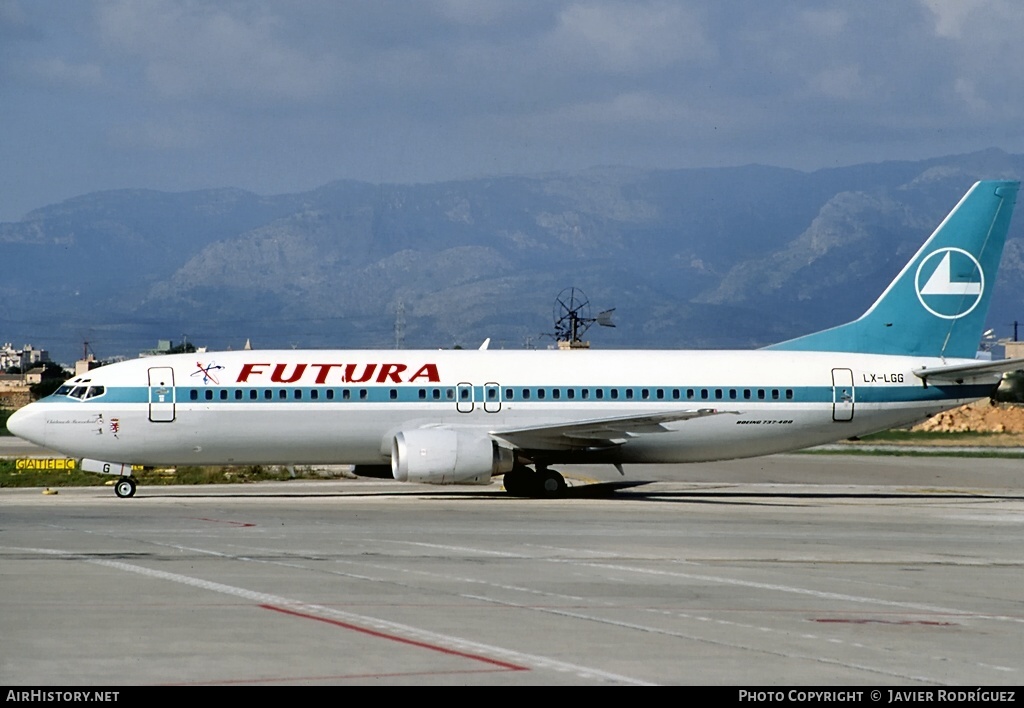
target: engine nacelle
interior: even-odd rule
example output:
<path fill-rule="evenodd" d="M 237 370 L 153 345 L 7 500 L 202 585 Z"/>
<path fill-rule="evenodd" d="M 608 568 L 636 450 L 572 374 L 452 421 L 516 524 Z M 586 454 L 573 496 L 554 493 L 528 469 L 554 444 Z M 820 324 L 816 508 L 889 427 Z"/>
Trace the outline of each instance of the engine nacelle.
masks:
<path fill-rule="evenodd" d="M 393 441 L 391 458 L 393 475 L 396 480 L 435 484 L 488 484 L 494 474 L 501 474 L 511 469 L 513 464 L 512 451 L 498 446 L 485 434 L 443 429 L 418 429 L 396 433 Z"/>

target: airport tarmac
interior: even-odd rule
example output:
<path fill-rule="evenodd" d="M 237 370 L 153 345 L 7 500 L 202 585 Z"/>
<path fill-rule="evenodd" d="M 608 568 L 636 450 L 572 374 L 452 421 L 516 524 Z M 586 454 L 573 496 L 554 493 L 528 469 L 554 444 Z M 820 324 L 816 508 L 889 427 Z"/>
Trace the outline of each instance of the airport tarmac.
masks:
<path fill-rule="evenodd" d="M 652 482 L 601 493 L 579 487 L 565 500 L 529 500 L 506 497 L 498 484 L 480 487 L 433 487 L 363 479 L 200 487 L 141 487 L 133 499 L 117 499 L 109 487 L 61 489 L 53 496 L 36 489 L 0 489 L 0 684 L 11 686 L 248 685 L 708 685 L 983 686 L 1024 684 L 1024 464 L 1012 459 L 807 455 L 780 456 L 687 466 L 627 467 L 627 479 Z M 584 469 L 589 478 L 619 479 L 616 472 Z"/>

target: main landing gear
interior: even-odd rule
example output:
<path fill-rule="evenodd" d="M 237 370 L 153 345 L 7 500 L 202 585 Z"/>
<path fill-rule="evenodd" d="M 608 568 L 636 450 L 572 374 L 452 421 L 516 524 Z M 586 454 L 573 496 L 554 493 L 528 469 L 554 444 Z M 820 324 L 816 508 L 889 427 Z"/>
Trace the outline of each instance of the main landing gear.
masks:
<path fill-rule="evenodd" d="M 134 496 L 137 486 L 137 480 L 131 476 L 120 476 L 114 485 L 114 493 L 120 498 L 128 498 Z"/>
<path fill-rule="evenodd" d="M 538 465 L 536 472 L 523 465 L 516 465 L 512 470 L 504 474 L 503 482 L 506 492 L 513 496 L 540 498 L 552 498 L 562 496 L 565 492 L 567 487 L 564 477 L 559 473 L 544 466 Z"/>

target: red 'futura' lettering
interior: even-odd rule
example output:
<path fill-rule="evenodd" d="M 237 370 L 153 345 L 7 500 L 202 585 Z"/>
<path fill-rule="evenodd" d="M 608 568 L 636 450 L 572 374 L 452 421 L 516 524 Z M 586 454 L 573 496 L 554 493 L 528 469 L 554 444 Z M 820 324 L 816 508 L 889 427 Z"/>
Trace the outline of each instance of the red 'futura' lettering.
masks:
<path fill-rule="evenodd" d="M 373 381 L 377 383 L 392 383 L 413 382 L 421 380 L 428 382 L 441 382 L 437 365 L 432 363 L 423 364 L 411 375 L 403 379 L 403 375 L 409 370 L 408 365 L 399 363 L 378 363 L 355 364 L 324 363 L 312 364 L 300 363 L 296 364 L 246 363 L 242 367 L 235 383 L 248 383 L 250 377 L 261 378 L 267 375 L 269 370 L 270 381 L 277 383 L 295 383 L 301 381 L 308 369 L 316 372 L 315 384 L 326 384 L 333 370 L 340 368 L 340 372 L 334 371 L 340 383 L 361 383 Z"/>

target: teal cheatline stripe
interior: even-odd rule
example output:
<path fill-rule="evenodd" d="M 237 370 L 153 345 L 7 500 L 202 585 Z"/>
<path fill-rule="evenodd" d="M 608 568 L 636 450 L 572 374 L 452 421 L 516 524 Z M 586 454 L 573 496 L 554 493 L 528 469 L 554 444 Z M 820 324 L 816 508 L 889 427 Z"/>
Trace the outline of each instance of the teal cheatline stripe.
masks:
<path fill-rule="evenodd" d="M 741 407 L 756 404 L 833 403 L 833 386 L 751 388 L 722 384 L 699 386 L 540 387 L 511 387 L 513 398 L 506 398 L 506 386 L 500 391 L 500 404 L 521 403 L 560 405 L 584 404 L 589 405 L 629 403 L 664 407 Z M 180 387 L 175 389 L 176 403 L 203 405 L 233 404 L 334 403 L 357 404 L 363 403 L 438 404 L 455 406 L 460 391 L 454 387 L 430 387 L 409 386 L 391 387 L 369 386 L 362 388 L 310 387 L 206 388 Z M 859 403 L 893 403 L 941 401 L 986 397 L 992 392 L 992 384 L 976 385 L 858 386 L 854 388 L 855 401 Z M 80 405 L 91 406 L 128 403 L 149 404 L 149 389 L 145 387 L 107 387 L 104 395 L 83 401 Z M 486 401 L 484 387 L 475 387 L 472 402 L 476 405 L 499 402 L 496 398 Z M 72 400 L 62 396 L 51 396 L 52 400 Z M 470 399 L 463 399 L 461 403 L 468 404 Z"/>

